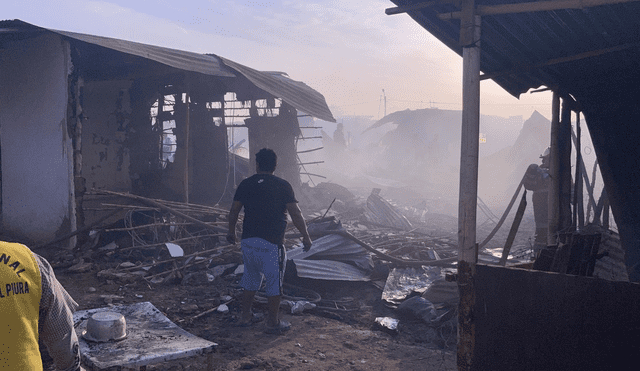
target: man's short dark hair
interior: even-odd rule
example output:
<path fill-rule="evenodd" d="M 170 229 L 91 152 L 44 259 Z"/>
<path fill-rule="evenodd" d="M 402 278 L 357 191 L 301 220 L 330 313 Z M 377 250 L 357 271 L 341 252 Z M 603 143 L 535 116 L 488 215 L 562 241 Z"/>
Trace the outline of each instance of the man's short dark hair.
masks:
<path fill-rule="evenodd" d="M 267 148 L 263 148 L 255 155 L 257 166 L 257 170 L 259 171 L 274 172 L 276 167 L 277 161 L 277 157 L 276 153 L 272 150 Z"/>

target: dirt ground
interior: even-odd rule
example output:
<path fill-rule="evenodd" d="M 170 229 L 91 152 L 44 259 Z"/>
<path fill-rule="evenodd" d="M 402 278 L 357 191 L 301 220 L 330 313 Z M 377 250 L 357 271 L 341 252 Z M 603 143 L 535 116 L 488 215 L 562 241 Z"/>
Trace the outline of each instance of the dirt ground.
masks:
<path fill-rule="evenodd" d="M 183 283 L 151 285 L 141 279 L 135 282 L 117 282 L 97 277 L 97 272 L 110 262 L 85 257 L 84 262 L 93 262 L 91 270 L 83 273 L 72 273 L 67 270 L 64 255 L 59 253 L 49 257 L 59 280 L 79 304 L 79 310 L 149 301 L 175 323 L 188 332 L 218 344 L 215 365 L 217 370 L 455 370 L 455 326 L 445 326 L 435 329 L 416 319 L 401 320 L 396 334 L 375 326 L 374 318 L 391 314 L 393 310 L 384 305 L 380 298 L 382 290 L 370 283 L 322 282 L 308 280 L 296 283 L 315 291 L 323 297 L 355 303 L 357 310 L 343 311 L 314 310 L 293 316 L 283 307 L 284 319 L 292 323 L 292 329 L 283 335 L 264 334 L 264 320 L 248 328 L 235 326 L 240 314 L 238 299 L 241 291 L 238 285 L 239 276 L 228 274 L 209 283 Z M 150 366 L 147 370 L 206 370 L 206 359 L 203 355 Z M 229 313 L 214 311 L 198 318 L 192 318 L 225 302 L 229 302 Z M 259 316 L 266 316 L 266 305 L 256 302 L 253 310 Z M 44 370 L 54 370 L 49 361 Z"/>
<path fill-rule="evenodd" d="M 335 302 L 335 308 L 318 308 L 294 315 L 286 308 L 282 308 L 283 318 L 293 324 L 291 330 L 281 335 L 264 334 L 264 319 L 248 327 L 237 327 L 240 311 L 238 299 L 240 298 L 239 275 L 234 274 L 235 268 L 242 260 L 238 249 L 219 258 L 218 265 L 234 264 L 210 283 L 202 269 L 192 268 L 193 279 L 179 277 L 172 281 L 154 284 L 142 279 L 121 279 L 109 278 L 99 274 L 106 269 L 118 267 L 123 263 L 138 265 L 146 259 L 133 248 L 126 253 L 106 253 L 98 248 L 72 251 L 66 251 L 50 247 L 38 252 L 50 261 L 59 280 L 79 304 L 79 310 L 98 308 L 114 305 L 150 302 L 175 324 L 195 335 L 218 344 L 215 359 L 215 370 L 456 370 L 456 317 L 431 326 L 419 319 L 399 316 L 396 310 L 381 299 L 384 278 L 376 284 L 372 282 L 347 282 L 300 279 L 284 279 L 290 286 L 285 287 L 285 295 L 299 298 L 295 290 L 305 290 L 319 296 L 326 302 Z M 446 238 L 454 241 L 456 237 L 457 219 L 433 213 L 424 223 L 423 233 L 434 238 Z M 198 356 L 149 366 L 147 370 L 206 370 L 206 356 Z M 526 251 L 531 242 L 533 222 L 530 216 L 523 222 L 511 252 Z M 377 326 L 375 318 L 388 316 L 401 319 L 396 332 Z M 506 238 L 509 228 L 503 228 L 486 248 L 499 248 Z M 253 308 L 258 319 L 266 317 L 266 301 L 259 298 Z M 479 227 L 479 237 L 484 238 L 493 226 Z M 45 355 L 45 370 L 54 370 L 50 359 Z M 225 302 L 229 312 L 223 313 L 214 309 Z M 84 264 L 88 267 L 77 272 L 68 268 Z M 166 271 L 169 267 L 159 267 Z"/>

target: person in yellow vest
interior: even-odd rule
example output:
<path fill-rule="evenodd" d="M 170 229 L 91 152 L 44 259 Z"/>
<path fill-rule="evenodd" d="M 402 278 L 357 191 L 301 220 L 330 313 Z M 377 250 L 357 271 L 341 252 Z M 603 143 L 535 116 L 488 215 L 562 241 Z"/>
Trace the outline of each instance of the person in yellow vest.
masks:
<path fill-rule="evenodd" d="M 57 280 L 50 264 L 42 257 L 34 253 L 24 245 L 0 241 L 0 369 L 16 371 L 25 371 L 44 370 L 39 347 L 39 338 L 44 343 L 58 370 L 65 371 L 74 371 L 83 370 L 80 365 L 80 355 L 78 341 L 74 328 L 72 313 L 77 308 L 77 304 Z"/>

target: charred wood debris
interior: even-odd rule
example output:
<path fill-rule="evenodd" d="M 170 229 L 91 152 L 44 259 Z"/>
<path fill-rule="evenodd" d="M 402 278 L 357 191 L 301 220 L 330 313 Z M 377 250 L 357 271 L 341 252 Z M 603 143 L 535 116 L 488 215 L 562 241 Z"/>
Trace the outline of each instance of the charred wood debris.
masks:
<path fill-rule="evenodd" d="M 302 207 L 311 206 L 304 211 L 308 228 L 314 242 L 311 254 L 302 254 L 299 234 L 290 222 L 285 234 L 285 246 L 288 252 L 287 275 L 291 265 L 298 268 L 294 275 L 301 273 L 308 263 L 331 262 L 324 266 L 312 265 L 305 277 L 326 280 L 367 281 L 383 290 L 382 301 L 399 316 L 377 317 L 375 322 L 383 331 L 397 332 L 399 317 L 426 323 L 438 332 L 447 327 L 448 340 L 455 342 L 455 325 L 457 298 L 457 288 L 454 277 L 457 249 L 454 217 L 436 214 L 447 220 L 447 226 L 428 226 L 426 206 L 402 207 L 394 205 L 380 196 L 380 190 L 375 188 L 367 198 L 353 196 L 346 188 L 333 185 L 331 191 L 318 186 L 314 191 L 303 191 L 299 198 Z M 74 273 L 96 272 L 98 279 L 126 284 L 141 282 L 149 286 L 195 282 L 206 284 L 222 276 L 241 273 L 242 256 L 239 245 L 231 245 L 226 240 L 228 210 L 220 207 L 147 198 L 131 194 L 102 190 L 94 190 L 85 196 L 103 201 L 99 210 L 106 215 L 94 223 L 42 246 L 50 246 L 77 235 L 79 243 L 73 253 L 60 257 L 53 262 L 55 268 Z M 358 311 L 360 304 L 352 298 L 327 300 L 312 290 L 292 285 L 285 280 L 284 303 L 290 305 L 292 313 L 312 310 L 343 312 Z M 334 272 L 326 268 L 342 264 L 350 269 L 339 268 Z M 200 317 L 220 308 L 214 308 L 190 318 Z M 266 302 L 266 298 L 258 294 L 256 300 Z M 118 220 L 105 225 L 105 220 Z M 355 276 L 348 270 L 359 271 Z"/>

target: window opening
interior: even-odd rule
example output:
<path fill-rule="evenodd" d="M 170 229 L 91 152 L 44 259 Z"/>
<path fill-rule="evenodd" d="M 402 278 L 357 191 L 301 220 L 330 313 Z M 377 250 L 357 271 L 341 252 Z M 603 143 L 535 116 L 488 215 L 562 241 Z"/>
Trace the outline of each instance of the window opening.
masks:
<path fill-rule="evenodd" d="M 150 111 L 152 129 L 158 136 L 159 161 L 162 169 L 166 168 L 168 163 L 174 163 L 177 144 L 175 132 L 176 123 L 173 117 L 174 113 L 175 99 L 175 95 L 162 95 L 159 99 L 155 101 L 151 108 L 151 113 Z M 182 99 L 182 95 L 178 95 L 179 99 Z"/>

